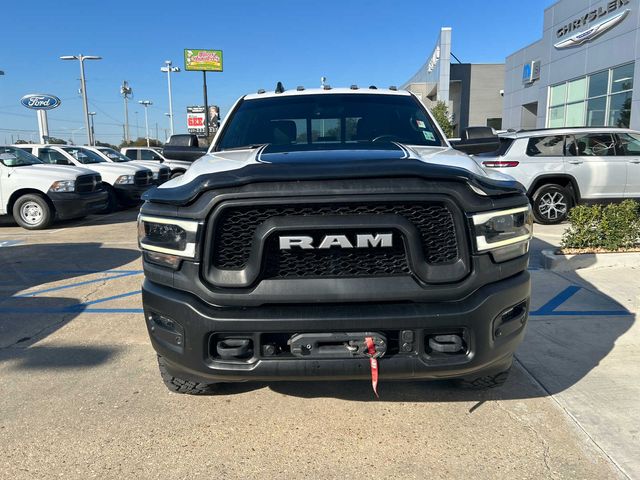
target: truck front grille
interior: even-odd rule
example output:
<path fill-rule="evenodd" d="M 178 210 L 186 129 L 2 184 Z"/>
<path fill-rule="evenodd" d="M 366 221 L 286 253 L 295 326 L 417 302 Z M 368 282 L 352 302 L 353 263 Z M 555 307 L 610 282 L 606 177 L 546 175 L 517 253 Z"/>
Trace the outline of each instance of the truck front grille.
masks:
<path fill-rule="evenodd" d="M 100 175 L 82 175 L 77 177 L 75 191 L 78 193 L 90 193 L 95 191 L 99 191 L 103 189 L 103 187 Z"/>
<path fill-rule="evenodd" d="M 135 185 L 140 186 L 144 186 L 151 185 L 153 180 L 153 175 L 151 171 L 138 171 L 135 173 L 134 182 L 135 180 Z"/>
<path fill-rule="evenodd" d="M 278 205 L 227 207 L 218 215 L 214 226 L 212 263 L 216 268 L 226 270 L 239 270 L 245 267 L 249 259 L 254 234 L 258 226 L 273 217 L 346 216 L 363 216 L 370 217 L 393 214 L 403 217 L 414 225 L 418 231 L 427 264 L 435 265 L 445 264 L 456 261 L 459 256 L 456 228 L 452 212 L 446 205 L 440 202 L 417 202 L 413 203 L 378 203 Z M 279 249 L 275 237 L 270 237 L 265 245 L 263 278 L 280 278 L 326 276 L 368 276 L 408 274 L 409 270 L 404 241 L 395 242 L 393 249 L 338 249 L 301 251 L 297 250 L 283 251 Z"/>
<path fill-rule="evenodd" d="M 158 183 L 160 184 L 164 183 L 169 180 L 171 174 L 171 170 L 168 168 L 160 168 L 158 176 Z"/>

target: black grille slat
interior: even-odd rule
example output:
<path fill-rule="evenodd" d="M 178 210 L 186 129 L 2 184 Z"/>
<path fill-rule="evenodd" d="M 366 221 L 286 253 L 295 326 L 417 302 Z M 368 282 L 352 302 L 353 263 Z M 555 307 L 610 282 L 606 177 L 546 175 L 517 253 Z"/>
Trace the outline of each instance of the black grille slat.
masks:
<path fill-rule="evenodd" d="M 162 183 L 168 181 L 170 177 L 171 172 L 170 169 L 160 169 L 158 176 L 158 180 Z"/>
<path fill-rule="evenodd" d="M 420 233 L 425 257 L 429 265 L 445 264 L 457 260 L 459 256 L 455 223 L 452 213 L 442 202 L 417 202 L 413 204 L 401 203 L 287 205 L 267 206 L 228 207 L 217 217 L 214 234 L 213 263 L 217 269 L 236 270 L 244 268 L 248 261 L 254 233 L 257 227 L 270 218 L 286 216 L 363 215 L 369 216 L 395 214 L 405 218 L 415 226 Z M 378 248 L 346 250 L 332 248 L 326 251 L 282 251 L 269 239 L 265 255 L 265 277 L 278 278 L 301 276 L 382 275 L 405 274 L 409 273 L 404 246 L 395 241 L 393 251 Z"/>
<path fill-rule="evenodd" d="M 76 178 L 75 191 L 78 193 L 89 193 L 103 189 L 100 175 L 83 175 Z"/>

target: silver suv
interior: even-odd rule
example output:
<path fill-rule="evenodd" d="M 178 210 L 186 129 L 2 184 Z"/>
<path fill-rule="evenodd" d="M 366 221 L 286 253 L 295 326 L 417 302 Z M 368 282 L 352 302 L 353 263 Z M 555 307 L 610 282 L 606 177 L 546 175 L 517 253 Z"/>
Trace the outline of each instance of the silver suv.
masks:
<path fill-rule="evenodd" d="M 514 178 L 526 187 L 536 221 L 543 224 L 556 224 L 565 220 L 570 208 L 579 203 L 607 203 L 627 198 L 640 198 L 640 132 L 627 129 L 607 127 L 545 129 L 515 132 L 501 135 L 501 147 L 496 153 L 476 155 L 475 160 L 487 171 L 499 171 Z"/>

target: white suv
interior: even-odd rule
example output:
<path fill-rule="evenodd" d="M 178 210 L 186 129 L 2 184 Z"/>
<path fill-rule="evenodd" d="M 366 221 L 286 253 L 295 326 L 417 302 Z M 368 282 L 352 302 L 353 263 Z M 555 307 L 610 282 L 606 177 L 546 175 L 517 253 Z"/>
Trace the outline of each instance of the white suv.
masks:
<path fill-rule="evenodd" d="M 45 164 L 37 158 L 19 148 L 11 146 L 0 146 L 0 215 L 13 215 L 14 220 L 25 229 L 34 230 L 44 229 L 55 220 L 77 218 L 101 211 L 107 204 L 108 195 L 104 188 L 99 174 L 86 168 L 66 167 Z"/>
<path fill-rule="evenodd" d="M 556 224 L 566 219 L 569 209 L 579 203 L 606 203 L 627 198 L 640 198 L 640 132 L 627 129 L 608 127 L 584 127 L 523 131 L 501 135 L 501 147 L 496 153 L 476 155 L 475 160 L 488 171 L 499 171 L 509 175 L 526 187 L 536 221 L 543 224 Z"/>
<path fill-rule="evenodd" d="M 130 206 L 139 202 L 143 193 L 153 186 L 153 176 L 152 171 L 144 167 L 127 163 L 121 164 L 110 163 L 100 155 L 84 147 L 65 145 L 30 145 L 18 145 L 22 149 L 36 156 L 45 163 L 60 165 L 71 165 L 88 168 L 97 172 L 101 175 L 104 186 L 109 196 L 106 211 L 114 211 L 119 204 Z"/>

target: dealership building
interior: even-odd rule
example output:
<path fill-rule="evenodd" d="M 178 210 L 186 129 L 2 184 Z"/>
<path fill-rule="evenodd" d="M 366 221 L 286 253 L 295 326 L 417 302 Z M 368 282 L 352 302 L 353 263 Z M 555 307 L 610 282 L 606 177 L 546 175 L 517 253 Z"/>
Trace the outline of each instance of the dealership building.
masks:
<path fill-rule="evenodd" d="M 640 78 L 640 0 L 560 0 L 545 10 L 542 39 L 514 53 L 507 58 L 505 67 L 503 128 L 523 129 L 572 126 L 616 126 L 640 129 L 640 92 L 634 92 L 634 78 Z"/>
<path fill-rule="evenodd" d="M 497 129 L 502 128 L 502 119 L 503 103 L 501 95 L 505 75 L 504 64 L 473 64 L 460 62 L 452 51 L 452 28 L 445 27 L 441 29 L 435 46 L 425 63 L 402 87 L 414 93 L 431 109 L 439 100 L 446 104 L 454 127 L 454 137 L 459 137 L 461 131 L 470 126 L 490 126 Z"/>

